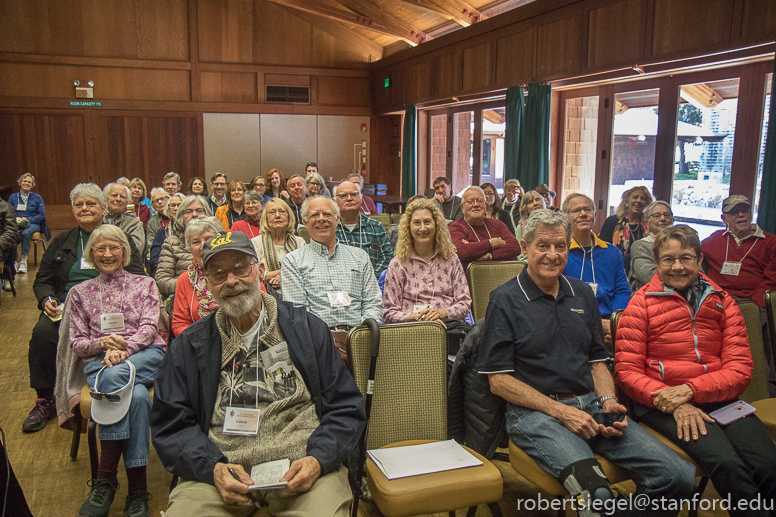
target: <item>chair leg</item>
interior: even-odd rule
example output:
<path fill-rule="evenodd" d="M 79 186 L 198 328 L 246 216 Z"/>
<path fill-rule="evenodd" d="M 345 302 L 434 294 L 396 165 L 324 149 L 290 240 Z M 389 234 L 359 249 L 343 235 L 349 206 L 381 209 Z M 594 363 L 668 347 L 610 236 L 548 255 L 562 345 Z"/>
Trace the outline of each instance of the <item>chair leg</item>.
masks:
<path fill-rule="evenodd" d="M 34 240 L 30 242 L 34 247 L 34 267 L 36 267 L 36 269 L 38 265 L 37 248 L 37 241 Z"/>
<path fill-rule="evenodd" d="M 696 490 L 699 496 L 699 500 L 703 496 L 709 480 L 708 476 L 703 476 Z M 697 507 L 690 507 L 688 513 L 688 517 L 697 517 L 698 513 Z"/>
<path fill-rule="evenodd" d="M 496 502 L 491 502 L 493 503 L 488 503 L 488 506 L 491 511 L 491 515 L 494 517 L 502 517 L 502 513 L 499 504 Z"/>
<path fill-rule="evenodd" d="M 82 422 L 82 418 L 79 407 L 77 407 L 75 412 L 73 424 L 73 434 L 70 453 L 71 461 L 76 461 L 77 459 L 79 448 Z"/>
<path fill-rule="evenodd" d="M 474 505 L 476 506 L 469 507 L 467 512 L 466 517 L 474 517 L 477 511 L 478 506 Z"/>
<path fill-rule="evenodd" d="M 91 471 L 92 478 L 96 480 L 99 462 L 99 455 L 97 443 L 97 425 L 93 420 L 89 419 L 87 429 L 87 433 L 89 450 Z"/>
<path fill-rule="evenodd" d="M 449 511 L 449 517 L 454 517 L 456 516 L 456 512 L 454 511 Z"/>

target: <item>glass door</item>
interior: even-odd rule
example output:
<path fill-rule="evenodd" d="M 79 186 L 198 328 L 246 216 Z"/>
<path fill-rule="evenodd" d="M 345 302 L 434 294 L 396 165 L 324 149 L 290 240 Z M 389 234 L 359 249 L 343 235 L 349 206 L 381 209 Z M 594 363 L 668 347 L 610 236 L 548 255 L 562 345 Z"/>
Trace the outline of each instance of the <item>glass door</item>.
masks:
<path fill-rule="evenodd" d="M 765 97 L 764 106 L 759 153 L 758 168 L 758 174 L 756 182 L 755 196 L 753 200 L 753 221 L 757 221 L 761 188 L 763 171 L 763 167 L 768 126 L 769 122 L 769 113 L 771 97 L 773 73 L 767 74 L 765 89 Z"/>
<path fill-rule="evenodd" d="M 504 135 L 506 127 L 505 112 L 505 107 L 482 109 L 482 141 L 481 184 L 488 182 L 496 186 L 499 193 L 503 193 L 504 173 Z"/>
<path fill-rule="evenodd" d="M 458 195 L 466 188 L 471 185 L 472 178 L 474 157 L 473 153 L 474 145 L 474 111 L 465 111 L 453 113 L 452 176 L 452 180 L 453 194 Z"/>
<path fill-rule="evenodd" d="M 686 84 L 680 87 L 673 176 L 671 205 L 676 221 L 690 225 L 698 231 L 700 238 L 704 239 L 723 225 L 720 217 L 723 201 L 729 194 L 730 179 L 734 145 L 738 104 L 739 78 Z"/>

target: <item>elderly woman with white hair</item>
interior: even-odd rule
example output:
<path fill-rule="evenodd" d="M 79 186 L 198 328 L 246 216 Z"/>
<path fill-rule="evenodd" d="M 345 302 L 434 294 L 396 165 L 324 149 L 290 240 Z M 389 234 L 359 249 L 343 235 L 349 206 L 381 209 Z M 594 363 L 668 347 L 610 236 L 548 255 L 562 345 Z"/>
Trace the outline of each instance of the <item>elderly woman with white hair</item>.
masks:
<path fill-rule="evenodd" d="M 51 238 L 48 228 L 44 228 L 45 216 L 45 207 L 42 197 L 38 194 L 31 191 L 36 184 L 34 176 L 28 172 L 20 176 L 17 181 L 20 187 L 19 192 L 11 194 L 8 201 L 15 211 L 21 237 L 21 254 L 19 260 L 15 265 L 17 273 L 27 273 L 27 262 L 32 236 L 37 232 L 47 232 L 47 238 Z"/>
<path fill-rule="evenodd" d="M 251 239 L 256 251 L 259 262 L 265 264 L 265 274 L 263 280 L 277 291 L 281 292 L 281 263 L 286 254 L 295 250 L 306 244 L 305 240 L 301 237 L 293 235 L 296 227 L 296 219 L 289 205 L 279 198 L 272 198 L 265 206 L 260 219 L 261 234 Z"/>
<path fill-rule="evenodd" d="M 189 222 L 201 215 L 212 216 L 213 214 L 205 198 L 201 196 L 185 196 L 178 208 L 169 236 L 163 244 L 155 277 L 160 293 L 166 298 L 174 293 L 178 277 L 183 273 L 187 271 L 191 263 L 192 255 L 184 243 L 184 231 Z"/>
<path fill-rule="evenodd" d="M 332 197 L 322 176 L 317 173 L 309 173 L 304 180 L 307 186 L 307 197 L 313 197 L 317 195 L 321 195 L 328 198 Z"/>
<path fill-rule="evenodd" d="M 32 332 L 29 349 L 30 387 L 36 391 L 37 399 L 34 407 L 23 425 L 23 432 L 35 432 L 43 429 L 55 413 L 53 398 L 56 376 L 56 357 L 62 306 L 70 289 L 79 283 L 97 277 L 98 271 L 83 253 L 91 233 L 103 224 L 103 216 L 106 211 L 106 201 L 102 190 L 94 183 L 80 183 L 70 193 L 71 206 L 77 224 L 75 228 L 59 233 L 49 244 L 43 256 L 33 287 L 41 314 Z M 127 269 L 131 273 L 140 275 L 144 274 L 140 252 L 130 243 L 131 259 Z"/>
<path fill-rule="evenodd" d="M 131 250 L 126 234 L 115 226 L 103 225 L 93 231 L 84 248 L 84 256 L 100 272 L 97 277 L 74 286 L 67 297 L 70 314 L 69 338 L 72 349 L 83 361 L 88 386 L 92 392 L 92 414 L 98 423 L 101 448 L 97 476 L 87 484 L 92 488 L 78 515 L 85 516 L 107 515 L 118 488 L 117 474 L 119 461 L 123 455 L 128 482 L 125 515 L 148 516 L 146 468 L 148 461 L 151 402 L 147 387 L 153 384 L 156 372 L 164 356 L 164 341 L 158 331 L 160 302 L 153 279 L 143 275 L 133 275 L 123 269 L 129 265 Z M 122 404 L 124 396 L 130 399 L 129 405 Z M 125 385 L 130 393 L 120 394 Z"/>
<path fill-rule="evenodd" d="M 184 232 L 185 248 L 191 252 L 192 260 L 188 270 L 178 277 L 175 292 L 172 321 L 172 333 L 176 337 L 191 324 L 215 311 L 219 307 L 206 283 L 206 276 L 203 268 L 202 251 L 205 242 L 215 236 L 218 232 L 223 230 L 221 222 L 216 217 L 200 216 L 188 223 Z"/>
<path fill-rule="evenodd" d="M 633 294 L 650 281 L 657 271 L 657 266 L 653 252 L 653 247 L 656 235 L 663 229 L 673 225 L 674 221 L 671 207 L 667 202 L 659 200 L 650 204 L 644 211 L 643 215 L 647 222 L 649 234 L 636 242 L 630 247 L 631 261 L 630 268 L 627 277 Z"/>
<path fill-rule="evenodd" d="M 145 245 L 145 231 L 142 222 L 137 218 L 127 212 L 129 200 L 131 199 L 131 193 L 130 188 L 116 183 L 108 183 L 103 190 L 106 198 L 107 210 L 103 217 L 103 223 L 119 226 L 133 241 L 135 247 L 142 253 Z"/>

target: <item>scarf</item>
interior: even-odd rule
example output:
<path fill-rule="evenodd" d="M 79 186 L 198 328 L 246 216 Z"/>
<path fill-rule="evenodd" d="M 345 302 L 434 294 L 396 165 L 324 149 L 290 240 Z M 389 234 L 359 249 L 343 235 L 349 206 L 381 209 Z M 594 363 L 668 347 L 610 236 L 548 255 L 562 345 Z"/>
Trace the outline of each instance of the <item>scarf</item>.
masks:
<path fill-rule="evenodd" d="M 202 318 L 212 313 L 218 308 L 218 304 L 213 300 L 211 292 L 207 286 L 204 272 L 196 263 L 192 262 L 188 269 L 188 274 L 196 295 L 199 301 L 198 310 L 198 315 Z"/>
<path fill-rule="evenodd" d="M 268 271 L 275 271 L 280 269 L 281 265 L 277 258 L 271 236 L 268 231 L 261 236 L 263 248 L 264 248 L 265 262 Z M 292 233 L 286 233 L 284 246 L 288 253 L 297 249 L 297 242 Z"/>

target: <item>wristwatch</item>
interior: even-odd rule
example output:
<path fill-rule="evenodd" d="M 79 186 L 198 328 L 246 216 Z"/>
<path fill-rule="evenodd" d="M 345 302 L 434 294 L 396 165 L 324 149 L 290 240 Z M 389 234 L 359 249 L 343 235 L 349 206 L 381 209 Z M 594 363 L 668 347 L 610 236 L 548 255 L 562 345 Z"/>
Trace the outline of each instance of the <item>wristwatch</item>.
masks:
<path fill-rule="evenodd" d="M 614 395 L 605 395 L 597 398 L 597 406 L 598 404 L 599 408 L 603 408 L 604 403 L 608 400 L 612 400 L 617 401 L 617 397 Z"/>

